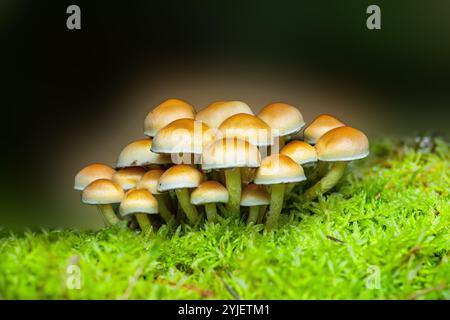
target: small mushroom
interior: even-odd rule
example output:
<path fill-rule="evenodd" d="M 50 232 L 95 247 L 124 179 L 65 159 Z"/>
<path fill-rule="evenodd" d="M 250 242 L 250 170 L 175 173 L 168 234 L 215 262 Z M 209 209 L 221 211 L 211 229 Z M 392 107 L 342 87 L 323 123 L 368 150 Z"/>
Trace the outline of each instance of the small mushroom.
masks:
<path fill-rule="evenodd" d="M 191 119 L 179 119 L 172 122 L 160 130 L 153 140 L 151 151 L 157 153 L 163 153 L 170 154 L 174 156 L 182 155 L 182 162 L 177 158 L 172 159 L 173 163 L 181 164 L 181 162 L 185 164 L 192 164 L 192 155 L 197 156 L 201 155 L 203 148 L 214 140 L 215 136 L 215 131 L 202 122 Z M 188 154 L 187 158 L 183 157 Z"/>
<path fill-rule="evenodd" d="M 297 140 L 294 140 L 285 145 L 281 150 L 280 153 L 289 157 L 297 163 L 303 166 L 309 164 L 317 162 L 317 153 L 315 148 L 309 144 L 305 142 Z"/>
<path fill-rule="evenodd" d="M 344 126 L 346 125 L 331 115 L 327 114 L 322 114 L 315 118 L 310 125 L 307 126 L 304 131 L 304 139 L 307 143 L 311 144 L 315 144 L 319 138 L 327 132 L 333 129 Z"/>
<path fill-rule="evenodd" d="M 145 119 L 144 124 L 144 133 L 146 136 L 155 137 L 159 130 L 166 126 L 170 123 L 178 119 L 195 119 L 195 110 L 193 106 L 186 102 L 182 100 L 178 99 L 168 99 L 149 112 Z"/>
<path fill-rule="evenodd" d="M 195 119 L 203 122 L 211 128 L 217 129 L 221 124 L 224 120 L 236 114 L 242 113 L 246 114 L 253 115 L 251 108 L 245 103 L 240 101 L 218 101 L 209 105 L 205 108 L 197 113 Z"/>
<path fill-rule="evenodd" d="M 249 207 L 249 213 L 247 221 L 247 224 L 255 224 L 262 220 L 263 215 L 265 210 L 263 210 L 270 202 L 270 194 L 266 191 L 264 187 L 259 185 L 253 184 L 249 184 L 243 189 L 241 197 L 241 206 Z"/>
<path fill-rule="evenodd" d="M 303 117 L 300 111 L 295 107 L 291 105 L 284 103 L 273 103 L 263 107 L 257 116 L 269 125 L 274 133 L 274 137 L 278 139 L 278 148 L 282 148 L 284 146 L 286 137 L 290 135 L 294 134 L 298 132 L 302 129 L 305 124 Z M 276 150 L 272 149 L 271 152 L 278 153 L 280 149 Z"/>
<path fill-rule="evenodd" d="M 194 205 L 204 205 L 208 222 L 216 222 L 218 218 L 216 203 L 228 203 L 229 195 L 227 189 L 223 185 L 216 181 L 205 181 L 198 186 L 191 194 L 191 203 Z"/>
<path fill-rule="evenodd" d="M 96 163 L 87 166 L 80 170 L 75 177 L 74 189 L 80 191 L 84 190 L 87 185 L 96 180 L 101 179 L 107 179 L 111 180 L 112 176 L 116 171 L 114 169 L 107 165 Z"/>
<path fill-rule="evenodd" d="M 165 154 L 158 154 L 151 152 L 152 139 L 140 139 L 132 142 L 122 149 L 118 157 L 116 164 L 116 168 L 120 168 L 140 166 L 158 165 L 163 164 L 167 164 L 171 163 L 170 156 Z"/>
<path fill-rule="evenodd" d="M 253 145 L 258 147 L 263 146 L 268 146 L 273 144 L 274 140 L 270 126 L 262 120 L 254 115 L 244 113 L 240 113 L 232 116 L 223 121 L 219 127 L 222 137 L 229 139 L 231 138 L 235 138 L 247 141 Z"/>
<path fill-rule="evenodd" d="M 148 214 L 158 214 L 158 204 L 156 199 L 151 193 L 151 192 L 145 189 L 132 189 L 127 192 L 119 207 L 122 216 L 134 215 L 144 235 L 151 233 L 152 227 L 151 223 L 149 219 Z"/>
<path fill-rule="evenodd" d="M 121 202 L 124 196 L 124 192 L 122 188 L 118 185 L 110 180 L 106 179 L 98 179 L 89 184 L 83 191 L 82 196 L 82 202 L 86 204 L 92 205 L 96 205 L 99 209 L 106 221 L 110 225 L 116 225 L 119 221 L 112 207 L 112 204 L 119 203 Z"/>
<path fill-rule="evenodd" d="M 262 160 L 259 168 L 258 168 L 254 182 L 256 184 L 271 185 L 271 193 L 270 206 L 266 221 L 266 229 L 270 230 L 277 225 L 282 208 L 285 190 L 285 184 L 290 183 L 294 183 L 306 180 L 303 169 L 300 165 L 286 155 L 278 154 L 274 154 Z"/>
<path fill-rule="evenodd" d="M 369 152 L 369 142 L 367 137 L 363 132 L 351 127 L 345 126 L 332 129 L 319 138 L 316 144 L 316 148 L 319 161 L 331 162 L 332 166 L 329 172 L 305 192 L 305 197 L 310 200 L 332 189 L 338 182 L 344 174 L 349 161 L 360 159 L 368 156 Z"/>
<path fill-rule="evenodd" d="M 136 187 L 137 184 L 142 177 L 144 175 L 146 171 L 141 167 L 126 167 L 128 168 L 123 168 L 114 173 L 112 177 L 112 181 L 118 184 L 122 189 L 126 191 Z"/>
<path fill-rule="evenodd" d="M 225 173 L 226 187 L 229 194 L 229 200 L 227 204 L 227 208 L 231 216 L 238 216 L 240 211 L 241 187 L 241 183 L 240 168 L 245 167 L 255 168 L 259 166 L 260 162 L 260 154 L 257 147 L 246 141 L 235 138 L 226 138 L 217 140 L 208 147 L 202 154 L 202 170 L 216 170 L 223 169 Z"/>
<path fill-rule="evenodd" d="M 168 192 L 158 192 L 158 186 L 159 180 L 164 171 L 160 169 L 154 169 L 145 173 L 137 184 L 137 189 L 146 189 L 150 191 L 158 201 L 159 212 L 164 221 L 171 227 L 173 227 L 176 225 L 176 221 L 175 216 L 172 212 L 171 203 L 171 199 Z"/>
<path fill-rule="evenodd" d="M 307 143 L 309 143 L 313 145 L 316 144 L 317 140 L 327 132 L 333 129 L 344 126 L 346 125 L 333 116 L 328 114 L 321 114 L 313 120 L 311 124 L 306 127 L 303 133 L 304 139 Z M 308 176 L 309 180 L 314 183 L 318 181 L 328 170 L 328 163 L 319 160 L 316 164 L 314 171 Z"/>
<path fill-rule="evenodd" d="M 159 180 L 158 191 L 161 192 L 175 190 L 176 195 L 180 205 L 187 217 L 190 223 L 194 224 L 198 223 L 201 217 L 195 206 L 191 204 L 190 199 L 189 189 L 198 187 L 203 178 L 203 173 L 192 166 L 182 164 L 173 166 L 168 169 L 161 175 Z"/>
<path fill-rule="evenodd" d="M 297 163 L 301 165 L 306 171 L 308 166 L 310 166 L 317 162 L 317 153 L 315 148 L 309 144 L 302 141 L 294 140 L 285 145 L 281 150 L 280 153 L 289 157 Z M 286 186 L 286 194 L 289 194 L 291 192 L 295 185 L 294 183 L 291 183 Z"/>

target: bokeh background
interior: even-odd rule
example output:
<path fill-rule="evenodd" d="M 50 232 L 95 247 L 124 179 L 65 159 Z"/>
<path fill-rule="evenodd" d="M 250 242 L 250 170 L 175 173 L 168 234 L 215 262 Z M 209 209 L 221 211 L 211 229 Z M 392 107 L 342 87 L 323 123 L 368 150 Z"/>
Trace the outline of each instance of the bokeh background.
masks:
<path fill-rule="evenodd" d="M 102 225 L 95 208 L 81 205 L 78 193 L 72 190 L 73 177 L 80 168 L 92 162 L 104 162 L 112 165 L 122 147 L 134 139 L 142 137 L 144 116 L 155 106 L 169 97 L 185 99 L 200 109 L 215 100 L 232 99 L 247 101 L 256 111 L 270 102 L 281 101 L 298 106 L 308 122 L 321 113 L 332 113 L 345 122 L 363 130 L 372 138 L 387 136 L 411 136 L 421 132 L 432 132 L 448 136 L 450 115 L 450 1 L 322 1 L 244 1 L 43 1 L 1 0 L 0 7 L 2 120 L 1 193 L 0 225 L 14 228 L 59 227 L 96 228 Z M 82 13 L 82 30 L 72 32 L 66 28 L 66 8 L 71 4 L 80 5 Z M 366 8 L 371 4 L 380 5 L 382 14 L 382 30 L 369 31 L 366 27 Z"/>

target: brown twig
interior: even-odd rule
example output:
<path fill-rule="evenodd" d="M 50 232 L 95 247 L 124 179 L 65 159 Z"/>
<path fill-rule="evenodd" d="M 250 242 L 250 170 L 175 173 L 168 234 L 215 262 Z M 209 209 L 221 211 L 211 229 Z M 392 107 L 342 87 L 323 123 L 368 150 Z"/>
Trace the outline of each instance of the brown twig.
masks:
<path fill-rule="evenodd" d="M 215 295 L 213 291 L 208 289 L 204 289 L 192 284 L 184 284 L 180 285 L 174 281 L 168 281 L 161 279 L 155 279 L 155 281 L 161 284 L 166 285 L 173 287 L 180 287 L 184 289 L 198 293 L 203 297 L 210 297 Z"/>
<path fill-rule="evenodd" d="M 441 291 L 449 288 L 448 285 L 444 284 L 437 285 L 439 286 L 424 289 L 419 291 L 412 294 L 408 299 L 415 300 L 420 297 L 425 295 L 431 292 Z"/>
<path fill-rule="evenodd" d="M 343 244 L 347 243 L 346 242 L 342 240 L 336 238 L 329 235 L 327 235 L 327 239 Z"/>
<path fill-rule="evenodd" d="M 230 286 L 226 283 L 222 276 L 216 272 L 215 271 L 216 276 L 218 276 L 225 288 L 236 300 L 242 300 L 242 299 L 238 293 Z M 231 278 L 232 276 L 230 272 L 227 272 L 228 276 Z"/>
<path fill-rule="evenodd" d="M 407 252 L 403 258 L 402 257 L 401 264 L 407 263 L 406 262 L 412 257 L 410 256 L 414 256 L 420 251 L 420 247 L 418 246 L 414 246 Z"/>

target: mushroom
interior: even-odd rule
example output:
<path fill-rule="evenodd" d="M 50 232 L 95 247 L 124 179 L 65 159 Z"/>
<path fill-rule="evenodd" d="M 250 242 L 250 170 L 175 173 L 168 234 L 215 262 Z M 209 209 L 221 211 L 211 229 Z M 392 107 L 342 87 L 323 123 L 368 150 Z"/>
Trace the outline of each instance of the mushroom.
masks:
<path fill-rule="evenodd" d="M 250 142 L 253 145 L 259 147 L 259 149 L 265 156 L 267 153 L 267 147 L 273 144 L 274 140 L 270 126 L 258 117 L 250 114 L 239 113 L 227 118 L 219 127 L 220 132 L 224 138 L 236 138 Z M 255 171 L 251 168 L 247 167 L 240 168 L 241 182 L 247 184 L 254 180 Z"/>
<path fill-rule="evenodd" d="M 202 153 L 203 147 L 210 143 L 215 137 L 215 131 L 202 122 L 191 119 L 179 119 L 172 122 L 160 130 L 153 140 L 151 151 L 157 153 L 166 153 L 174 155 L 180 154 L 199 155 Z M 191 156 L 187 159 L 184 159 L 183 163 L 191 164 Z M 179 159 L 172 159 L 174 163 L 180 163 Z"/>
<path fill-rule="evenodd" d="M 209 105 L 205 108 L 197 113 L 195 119 L 203 122 L 211 128 L 217 129 L 223 121 L 232 116 L 236 114 L 241 113 L 253 115 L 251 108 L 245 103 L 240 101 L 218 101 Z"/>
<path fill-rule="evenodd" d="M 328 114 L 321 114 L 313 120 L 311 124 L 306 127 L 303 133 L 304 139 L 307 143 L 314 145 L 320 137 L 330 130 L 341 127 L 346 125 L 333 116 Z M 317 181 L 320 178 L 327 172 L 328 166 L 326 162 L 321 161 L 317 161 L 316 168 L 308 178 L 313 182 Z"/>
<path fill-rule="evenodd" d="M 253 145 L 259 147 L 272 145 L 274 141 L 271 129 L 269 125 L 259 118 L 253 115 L 244 113 L 240 113 L 232 116 L 223 121 L 219 128 L 220 132 L 222 133 L 222 137 L 227 138 L 236 138 L 250 142 Z"/>
<path fill-rule="evenodd" d="M 247 222 L 247 224 L 255 224 L 259 221 L 261 221 L 264 214 L 265 208 L 270 202 L 270 194 L 266 191 L 264 187 L 254 184 L 249 184 L 244 188 L 242 192 L 240 206 L 250 207 Z"/>
<path fill-rule="evenodd" d="M 126 167 L 128 168 L 124 168 L 120 169 L 114 173 L 111 180 L 119 185 L 123 190 L 127 191 L 135 187 L 146 171 L 141 167 Z"/>
<path fill-rule="evenodd" d="M 195 206 L 191 204 L 190 199 L 189 189 L 198 187 L 203 178 L 203 173 L 192 166 L 181 164 L 173 166 L 168 169 L 160 176 L 158 190 L 160 192 L 175 190 L 176 195 L 180 205 L 187 217 L 190 223 L 194 224 L 198 223 L 201 217 L 198 212 Z"/>
<path fill-rule="evenodd" d="M 290 135 L 294 134 L 298 132 L 302 129 L 305 124 L 303 117 L 300 111 L 295 107 L 291 105 L 284 103 L 273 103 L 263 107 L 257 116 L 265 122 L 271 127 L 274 137 L 279 139 L 279 143 L 278 148 L 282 148 L 284 146 L 286 137 Z M 271 152 L 278 153 L 280 149 L 276 150 L 271 149 Z"/>
<path fill-rule="evenodd" d="M 218 217 L 216 203 L 228 203 L 229 195 L 227 189 L 223 185 L 216 181 L 211 181 L 202 182 L 191 194 L 191 204 L 196 205 L 204 205 L 208 221 L 213 222 L 217 221 Z"/>
<path fill-rule="evenodd" d="M 276 226 L 282 209 L 285 189 L 285 184 L 298 182 L 306 180 L 303 169 L 300 165 L 286 155 L 278 154 L 272 154 L 271 156 L 267 157 L 261 161 L 261 164 L 256 173 L 254 184 L 271 185 L 271 193 L 270 206 L 266 221 L 266 229 L 270 230 Z"/>
<path fill-rule="evenodd" d="M 151 193 L 151 192 L 145 189 L 133 189 L 126 192 L 125 196 L 120 205 L 120 212 L 122 216 L 134 215 L 141 229 L 144 234 L 148 234 L 152 231 L 152 226 L 147 214 L 158 214 L 158 203 L 155 197 Z"/>
<path fill-rule="evenodd" d="M 307 143 L 311 144 L 315 144 L 319 138 L 327 132 L 333 129 L 344 126 L 346 125 L 334 117 L 328 114 L 321 114 L 313 120 L 311 124 L 306 127 L 304 131 L 304 139 Z"/>
<path fill-rule="evenodd" d="M 326 162 L 332 162 L 332 166 L 329 172 L 305 192 L 305 197 L 310 200 L 315 198 L 319 195 L 328 191 L 334 187 L 343 175 L 347 166 L 348 161 L 360 159 L 368 156 L 369 152 L 369 142 L 367 136 L 362 132 L 354 128 L 347 126 L 332 129 L 319 138 L 316 144 L 316 148 L 319 160 Z"/>
<path fill-rule="evenodd" d="M 154 153 L 150 151 L 152 144 L 152 139 L 140 139 L 130 143 L 124 148 L 123 148 L 118 157 L 116 164 L 116 168 L 120 168 L 140 166 L 146 166 L 163 164 L 167 164 L 171 163 L 170 156 L 165 154 L 160 154 Z"/>
<path fill-rule="evenodd" d="M 236 216 L 239 215 L 241 194 L 241 185 L 240 168 L 245 167 L 249 167 L 251 168 L 258 167 L 260 163 L 260 154 L 258 148 L 247 141 L 242 140 L 235 138 L 225 138 L 214 141 L 202 154 L 202 169 L 207 170 L 214 170 L 223 169 L 225 172 L 226 187 L 229 194 L 229 200 L 227 204 L 227 208 L 232 216 Z"/>
<path fill-rule="evenodd" d="M 289 157 L 297 163 L 301 165 L 306 170 L 308 166 L 310 166 L 317 162 L 317 153 L 315 148 L 309 144 L 302 141 L 294 140 L 285 145 L 281 150 L 280 153 Z M 294 183 L 291 183 L 286 186 L 286 194 L 289 194 L 291 192 L 295 185 Z"/>
<path fill-rule="evenodd" d="M 158 204 L 159 212 L 164 221 L 171 227 L 175 226 L 176 224 L 175 216 L 172 212 L 171 207 L 171 200 L 169 194 L 166 192 L 158 192 L 158 186 L 159 180 L 164 171 L 160 169 L 154 169 L 147 172 L 142 176 L 141 180 L 137 183 L 136 188 L 141 189 L 146 189 L 152 193 L 157 200 Z"/>
<path fill-rule="evenodd" d="M 86 204 L 96 205 L 109 225 L 116 225 L 119 221 L 112 207 L 112 204 L 121 202 L 124 196 L 124 192 L 122 188 L 118 185 L 110 180 L 106 179 L 99 179 L 92 182 L 83 190 L 82 197 L 82 202 Z"/>
<path fill-rule="evenodd" d="M 212 103 L 205 108 L 200 111 L 196 114 L 196 120 L 201 121 L 208 125 L 209 127 L 214 129 L 218 129 L 221 123 L 228 118 L 236 114 L 242 113 L 246 114 L 253 115 L 253 112 L 249 106 L 245 103 L 241 101 L 218 101 Z M 215 180 L 222 180 L 220 176 L 217 171 L 213 171 L 213 176 Z M 241 174 L 246 175 L 251 175 L 251 172 L 246 172 L 245 168 L 241 168 Z"/>
<path fill-rule="evenodd" d="M 101 179 L 107 179 L 111 180 L 112 176 L 116 171 L 114 169 L 107 165 L 96 163 L 87 166 L 80 170 L 75 177 L 74 189 L 80 191 L 84 190 L 87 185 L 96 180 Z"/>
<path fill-rule="evenodd" d="M 352 127 L 345 126 L 339 127 L 329 131 L 319 138 L 316 144 L 317 156 L 320 161 L 328 162 L 332 163 L 331 169 L 315 184 L 305 192 L 305 197 L 310 200 L 314 199 L 318 196 L 332 189 L 342 177 L 349 161 L 365 158 L 369 155 L 369 141 L 364 133 Z"/>
<path fill-rule="evenodd" d="M 167 125 L 172 122 L 178 119 L 195 119 L 195 111 L 193 106 L 182 100 L 178 99 L 168 99 L 149 112 L 144 121 L 144 134 L 147 136 L 153 137 L 157 134 L 159 130 Z"/>
<path fill-rule="evenodd" d="M 297 140 L 293 140 L 287 144 L 281 149 L 280 154 L 283 154 L 289 157 L 297 163 L 303 166 L 304 165 L 313 163 L 317 162 L 317 153 L 315 148 L 309 144 L 305 142 Z"/>

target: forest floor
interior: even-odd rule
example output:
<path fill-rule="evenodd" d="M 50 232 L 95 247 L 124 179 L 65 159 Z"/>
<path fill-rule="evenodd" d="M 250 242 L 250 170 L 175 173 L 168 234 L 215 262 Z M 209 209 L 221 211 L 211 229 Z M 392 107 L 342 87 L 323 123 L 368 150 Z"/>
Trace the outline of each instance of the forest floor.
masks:
<path fill-rule="evenodd" d="M 145 237 L 133 231 L 121 228 L 106 228 L 99 231 L 47 230 L 16 232 L 0 229 L 0 299 L 450 299 L 450 267 L 449 262 L 450 232 L 450 165 L 449 144 L 443 140 L 426 138 L 419 141 L 409 140 L 397 141 L 385 140 L 373 142 L 369 158 L 352 163 L 344 179 L 328 194 L 315 201 L 304 201 L 299 187 L 287 200 L 280 225 L 274 232 L 264 233 L 262 225 L 247 226 L 243 221 L 228 219 L 219 224 L 206 224 L 196 230 L 181 226 L 174 235 L 162 227 L 155 236 Z"/>

